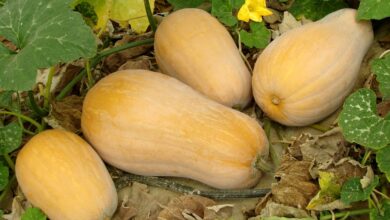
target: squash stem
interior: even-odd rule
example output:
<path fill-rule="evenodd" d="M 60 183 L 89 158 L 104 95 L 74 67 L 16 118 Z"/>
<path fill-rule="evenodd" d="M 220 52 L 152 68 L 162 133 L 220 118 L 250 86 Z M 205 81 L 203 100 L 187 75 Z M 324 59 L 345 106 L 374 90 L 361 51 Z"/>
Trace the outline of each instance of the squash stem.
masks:
<path fill-rule="evenodd" d="M 156 32 L 157 26 L 154 18 L 153 17 L 153 13 L 152 13 L 149 0 L 144 0 L 144 3 L 145 9 L 149 23 L 154 34 Z"/>
<path fill-rule="evenodd" d="M 261 171 L 264 172 L 270 172 L 272 171 L 274 167 L 272 163 L 271 163 L 263 157 L 262 156 L 258 156 L 258 157 L 255 162 L 255 168 L 256 168 Z"/>
<path fill-rule="evenodd" d="M 55 72 L 55 68 L 54 66 L 50 68 L 46 84 L 44 100 L 44 106 L 43 104 L 44 109 L 48 109 L 51 97 L 51 88 L 53 77 Z"/>
<path fill-rule="evenodd" d="M 132 42 L 116 47 L 106 50 L 99 52 L 91 61 L 91 68 L 95 67 L 103 58 L 110 55 L 130 48 L 139 46 L 144 45 L 152 44 L 154 41 L 154 39 L 145 39 L 147 40 L 142 40 L 134 42 Z M 80 71 L 78 75 L 71 80 L 58 95 L 57 94 L 56 100 L 61 101 L 65 96 L 69 95 L 68 94 L 79 81 L 83 78 L 86 73 L 86 69 L 84 67 L 84 69 Z"/>
<path fill-rule="evenodd" d="M 19 113 L 6 111 L 0 111 L 0 114 L 10 115 L 15 116 L 29 122 L 35 126 L 37 127 L 38 131 L 42 131 L 43 130 L 43 126 L 33 119 L 29 117 Z"/>
<path fill-rule="evenodd" d="M 120 189 L 130 184 L 129 183 L 134 181 L 142 183 L 150 186 L 157 187 L 176 192 L 181 193 L 193 195 L 197 195 L 219 200 L 224 199 L 249 198 L 254 198 L 264 196 L 271 191 L 268 189 L 254 189 L 232 190 L 201 190 L 182 184 L 175 182 L 175 181 L 160 177 L 150 177 L 137 175 L 128 173 L 124 173 L 116 182 L 119 189 Z"/>

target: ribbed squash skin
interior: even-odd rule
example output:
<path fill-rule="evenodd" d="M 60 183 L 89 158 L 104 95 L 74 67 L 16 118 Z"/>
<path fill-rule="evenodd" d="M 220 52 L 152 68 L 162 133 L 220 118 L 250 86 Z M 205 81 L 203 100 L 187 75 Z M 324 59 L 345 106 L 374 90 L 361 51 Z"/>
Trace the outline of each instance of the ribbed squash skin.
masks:
<path fill-rule="evenodd" d="M 227 106 L 237 106 L 244 107 L 251 99 L 251 76 L 241 57 L 237 48 L 232 38 L 224 26 L 215 18 L 208 13 L 200 9 L 183 9 L 175 12 L 166 17 L 157 29 L 155 36 L 155 56 L 161 71 L 182 81 L 214 100 Z"/>
<path fill-rule="evenodd" d="M 144 70 L 128 70 L 114 73 L 102 79 L 89 91 L 84 101 L 81 124 L 84 134 L 105 161 L 123 170 L 140 175 L 165 176 L 173 176 L 191 178 L 217 188 L 240 188 L 251 187 L 257 183 L 261 175 L 260 171 L 253 168 L 253 164 L 259 154 L 268 154 L 267 140 L 261 127 L 255 120 L 244 114 L 224 106 L 205 97 L 188 86 L 174 78 L 162 74 Z"/>
<path fill-rule="evenodd" d="M 358 73 L 362 60 L 373 40 L 373 34 L 370 22 L 356 20 L 356 11 L 352 9 L 343 9 L 330 14 L 321 20 L 289 31 L 273 41 L 260 55 L 255 65 L 252 82 L 255 99 L 257 103 L 269 117 L 283 124 L 291 126 L 305 126 L 320 121 L 341 106 L 345 98 L 351 91 L 358 77 Z"/>
<path fill-rule="evenodd" d="M 111 178 L 104 164 L 92 147 L 77 135 L 63 130 L 46 130 L 33 137 L 22 149 L 17 156 L 16 167 L 16 175 L 19 185 L 26 197 L 33 205 L 42 209 L 49 218 L 53 220 L 100 220 L 107 219 L 112 216 L 117 206 L 117 195 L 115 187 Z"/>

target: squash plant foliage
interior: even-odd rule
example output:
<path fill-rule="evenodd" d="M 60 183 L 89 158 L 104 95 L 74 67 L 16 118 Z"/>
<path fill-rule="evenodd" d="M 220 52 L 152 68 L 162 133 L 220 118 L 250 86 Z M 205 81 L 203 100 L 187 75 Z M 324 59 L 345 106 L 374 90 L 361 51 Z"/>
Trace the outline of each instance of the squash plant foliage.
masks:
<path fill-rule="evenodd" d="M 69 6 L 70 0 L 61 1 L 53 0 L 11 0 L 5 2 L 4 6 L 0 8 L 0 35 L 11 42 L 6 45 L 0 42 L 0 88 L 6 90 L 30 90 L 35 83 L 36 73 L 39 68 L 45 68 L 50 67 L 60 62 L 68 62 L 83 57 L 92 57 L 96 52 L 96 42 L 92 31 L 85 23 L 80 14 L 71 10 Z"/>

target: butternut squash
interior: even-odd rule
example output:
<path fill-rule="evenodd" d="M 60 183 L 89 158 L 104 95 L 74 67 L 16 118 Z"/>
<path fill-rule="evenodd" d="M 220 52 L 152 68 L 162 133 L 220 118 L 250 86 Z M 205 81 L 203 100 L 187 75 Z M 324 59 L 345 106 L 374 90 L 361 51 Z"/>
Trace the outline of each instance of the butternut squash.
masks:
<path fill-rule="evenodd" d="M 251 99 L 251 76 L 241 57 L 239 52 L 232 38 L 224 26 L 215 18 L 208 13 L 200 9 L 196 9 L 192 8 L 179 10 L 166 17 L 159 26 L 156 32 L 154 45 L 156 60 L 161 71 L 178 79 L 212 99 L 227 106 L 244 107 Z"/>
<path fill-rule="evenodd" d="M 258 156 L 267 155 L 268 151 L 267 139 L 257 121 L 242 113 L 224 106 L 205 97 L 180 81 L 163 74 L 144 70 L 125 70 L 111 74 L 100 81 L 87 93 L 83 105 L 81 124 L 84 135 L 95 148 L 101 157 L 108 163 L 125 171 L 141 175 L 154 176 L 169 176 L 184 177 L 194 179 L 214 187 L 227 189 L 251 187 L 257 183 L 261 175 L 260 171 L 254 168 L 254 164 Z"/>
<path fill-rule="evenodd" d="M 111 178 L 104 164 L 92 147 L 81 138 L 73 133 L 61 130 L 46 130 L 33 137 L 22 149 L 17 156 L 16 165 L 16 175 L 19 185 L 26 197 L 33 205 L 38 207 L 44 211 L 52 220 L 98 220 L 109 219 L 114 212 L 117 206 L 117 195 L 115 187 Z"/>
<path fill-rule="evenodd" d="M 342 9 L 328 15 L 321 20 L 289 31 L 269 44 L 259 57 L 255 65 L 252 83 L 256 102 L 267 115 L 274 120 L 289 126 L 303 126 L 318 122 L 329 115 L 341 106 L 346 96 L 351 92 L 358 77 L 359 70 L 362 60 L 373 40 L 373 31 L 369 21 L 357 21 L 355 9 Z"/>

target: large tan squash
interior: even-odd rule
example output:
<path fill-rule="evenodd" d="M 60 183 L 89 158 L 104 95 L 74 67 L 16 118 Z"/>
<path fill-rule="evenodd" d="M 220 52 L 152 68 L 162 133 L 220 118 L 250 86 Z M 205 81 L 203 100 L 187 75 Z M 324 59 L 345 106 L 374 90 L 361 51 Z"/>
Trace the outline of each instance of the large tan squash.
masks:
<path fill-rule="evenodd" d="M 111 178 L 104 164 L 92 147 L 77 135 L 63 130 L 46 130 L 33 137 L 22 149 L 17 156 L 16 165 L 16 177 L 21 188 L 26 197 L 33 205 L 42 209 L 49 218 L 53 220 L 100 220 L 109 219 L 114 212 L 117 206 L 117 195 L 115 187 Z"/>
<path fill-rule="evenodd" d="M 232 38 L 224 26 L 215 18 L 208 13 L 200 9 L 196 9 L 192 8 L 179 10 L 169 15 L 159 26 L 156 32 L 154 48 L 157 62 L 162 72 L 177 78 L 214 100 L 227 106 L 231 106 L 244 107 L 251 99 L 251 76 L 241 57 L 237 48 Z"/>
<path fill-rule="evenodd" d="M 356 21 L 356 11 L 352 9 L 343 9 L 330 14 L 321 20 L 289 31 L 273 41 L 260 55 L 255 65 L 252 82 L 255 100 L 269 117 L 283 124 L 293 126 L 303 126 L 317 122 L 329 115 L 342 105 L 345 98 L 352 90 L 356 81 L 362 60 L 373 40 L 373 34 L 370 21 Z"/>
<path fill-rule="evenodd" d="M 163 176 L 173 176 L 191 178 L 217 188 L 240 188 L 251 187 L 257 183 L 261 175 L 260 171 L 254 168 L 254 163 L 257 157 L 268 153 L 268 143 L 263 131 L 257 121 L 242 113 L 224 106 L 205 97 L 188 86 L 174 78 L 162 74 L 144 70 L 128 70 L 114 73 L 102 79 L 89 91 L 84 101 L 81 124 L 84 134 L 103 159 L 114 166 L 129 172 L 142 175 Z"/>

